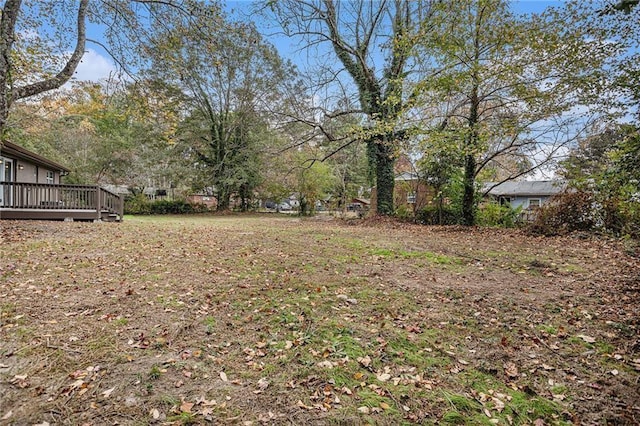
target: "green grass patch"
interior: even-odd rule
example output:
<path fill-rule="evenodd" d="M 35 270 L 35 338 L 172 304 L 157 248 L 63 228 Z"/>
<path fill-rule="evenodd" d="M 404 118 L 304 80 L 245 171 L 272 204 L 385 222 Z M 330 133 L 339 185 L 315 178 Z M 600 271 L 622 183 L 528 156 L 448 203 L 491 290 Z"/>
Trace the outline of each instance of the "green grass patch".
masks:
<path fill-rule="evenodd" d="M 412 259 L 419 260 L 425 260 L 432 264 L 445 265 L 458 265 L 463 264 L 462 260 L 458 258 L 428 251 L 416 251 L 398 250 L 379 248 L 370 250 L 369 254 L 386 258 Z"/>

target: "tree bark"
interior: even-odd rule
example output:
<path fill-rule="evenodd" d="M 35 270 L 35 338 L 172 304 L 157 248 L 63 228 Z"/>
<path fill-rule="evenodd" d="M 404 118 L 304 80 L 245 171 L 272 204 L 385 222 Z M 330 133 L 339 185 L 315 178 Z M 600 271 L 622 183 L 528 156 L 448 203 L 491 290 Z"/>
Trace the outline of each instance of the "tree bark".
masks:
<path fill-rule="evenodd" d="M 86 41 L 86 17 L 89 0 L 80 0 L 76 23 L 77 35 L 75 48 L 71 56 L 61 71 L 54 77 L 18 87 L 14 87 L 13 83 L 11 53 L 15 39 L 15 28 L 22 1 L 18 0 L 7 0 L 2 10 L 2 15 L 0 27 L 0 135 L 3 140 L 6 129 L 6 123 L 11 105 L 17 100 L 33 96 L 41 93 L 59 88 L 71 79 L 84 54 Z"/>
<path fill-rule="evenodd" d="M 463 200 L 462 211 L 463 221 L 466 226 L 475 226 L 476 216 L 475 183 L 477 164 L 476 155 L 480 141 L 478 131 L 478 126 L 480 119 L 480 98 L 479 94 L 480 86 L 480 78 L 478 74 L 478 67 L 480 63 L 480 36 L 482 29 L 483 14 L 482 10 L 476 14 L 474 33 L 473 46 L 473 61 L 474 67 L 471 76 L 472 85 L 469 99 L 470 105 L 468 121 L 468 132 L 465 138 L 464 176 L 463 183 Z"/>
<path fill-rule="evenodd" d="M 475 223 L 476 216 L 475 195 L 475 177 L 476 162 L 474 154 L 469 155 L 465 155 L 464 176 L 463 184 L 464 190 L 463 194 L 462 211 L 463 221 L 466 226 L 473 226 Z"/>
<path fill-rule="evenodd" d="M 216 211 L 220 212 L 227 211 L 230 209 L 230 195 L 229 191 L 225 188 L 221 190 L 218 190 L 217 195 L 217 200 L 218 204 L 217 205 Z"/>
<path fill-rule="evenodd" d="M 375 144 L 376 160 L 376 183 L 377 197 L 376 212 L 380 215 L 394 215 L 394 195 L 395 173 L 394 169 L 395 159 L 393 155 L 393 148 L 390 142 L 385 140 L 379 141 L 369 142 Z"/>
<path fill-rule="evenodd" d="M 471 91 L 470 102 L 470 110 L 468 122 L 469 130 L 465 142 L 464 173 L 463 188 L 464 186 L 462 212 L 464 224 L 468 226 L 475 225 L 476 214 L 475 197 L 475 190 L 476 160 L 476 152 L 479 141 L 479 137 L 477 127 L 479 119 L 479 102 L 477 78 Z"/>
<path fill-rule="evenodd" d="M 356 83 L 361 107 L 373 122 L 383 123 L 383 128 L 396 121 L 402 110 L 402 95 L 405 67 L 410 53 L 406 46 L 400 41 L 409 30 L 410 15 L 409 2 L 397 0 L 395 4 L 395 14 L 392 18 L 393 24 L 393 45 L 387 68 L 381 81 L 376 77 L 374 67 L 367 64 L 366 59 L 375 30 L 386 10 L 382 4 L 372 15 L 370 32 L 359 36 L 354 45 L 350 45 L 341 37 L 335 6 L 333 0 L 324 0 L 326 11 L 325 21 L 329 30 L 329 37 L 338 58 Z M 381 135 L 374 135 L 367 141 L 368 149 L 374 156 L 368 160 L 374 161 L 377 197 L 376 213 L 380 215 L 394 215 L 395 149 L 402 138 L 400 134 L 392 132 Z"/>
<path fill-rule="evenodd" d="M 11 91 L 13 86 L 11 71 L 12 64 L 11 61 L 11 53 L 15 39 L 15 27 L 21 4 L 21 0 L 7 0 L 2 11 L 0 26 L 0 133 L 0 145 L 5 138 L 6 122 L 11 104 L 12 95 Z"/>

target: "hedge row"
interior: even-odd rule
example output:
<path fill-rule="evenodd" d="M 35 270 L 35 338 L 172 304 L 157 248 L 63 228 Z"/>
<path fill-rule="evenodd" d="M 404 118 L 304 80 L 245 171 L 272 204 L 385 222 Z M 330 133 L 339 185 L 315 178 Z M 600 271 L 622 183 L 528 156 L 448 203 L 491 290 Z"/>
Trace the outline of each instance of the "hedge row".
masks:
<path fill-rule="evenodd" d="M 152 201 L 142 197 L 137 197 L 125 200 L 124 214 L 141 215 L 152 215 L 175 214 L 188 214 L 209 212 L 209 210 L 207 206 L 203 204 L 194 204 L 181 200 L 160 200 Z"/>

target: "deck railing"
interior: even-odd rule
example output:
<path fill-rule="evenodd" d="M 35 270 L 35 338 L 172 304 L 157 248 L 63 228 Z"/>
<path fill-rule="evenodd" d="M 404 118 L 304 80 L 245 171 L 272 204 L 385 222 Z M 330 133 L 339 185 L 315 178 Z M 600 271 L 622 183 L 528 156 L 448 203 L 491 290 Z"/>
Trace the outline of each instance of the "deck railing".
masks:
<path fill-rule="evenodd" d="M 123 214 L 124 206 L 124 201 L 122 197 L 98 186 L 92 185 L 77 185 L 11 182 L 0 182 L 0 208 L 51 210 L 96 210 L 96 218 L 100 218 L 103 213 L 115 214 L 121 219 Z"/>

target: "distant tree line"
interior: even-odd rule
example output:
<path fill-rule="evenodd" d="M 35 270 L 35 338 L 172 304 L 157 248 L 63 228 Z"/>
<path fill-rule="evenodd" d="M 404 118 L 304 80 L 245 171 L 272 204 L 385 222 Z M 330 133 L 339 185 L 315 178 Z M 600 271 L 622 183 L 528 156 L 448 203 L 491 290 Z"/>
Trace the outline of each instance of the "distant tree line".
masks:
<path fill-rule="evenodd" d="M 294 194 L 300 201 L 300 213 L 312 214 L 318 200 L 331 200 L 344 208 L 352 197 L 376 194 L 376 214 L 395 215 L 394 194 L 397 158 L 408 158 L 416 172 L 433 188 L 440 217 L 446 206 L 463 225 L 477 224 L 481 182 L 500 182 L 553 172 L 573 181 L 572 187 L 592 191 L 604 200 L 618 200 L 607 206 L 605 221 L 634 221 L 638 189 L 636 174 L 639 84 L 637 41 L 640 9 L 634 1 L 568 2 L 540 13 L 518 14 L 507 0 L 416 1 L 402 0 L 382 2 L 326 0 L 255 2 L 252 15 L 277 27 L 308 51 L 309 64 L 297 66 L 285 60 L 251 20 L 233 20 L 217 2 L 186 1 L 61 1 L 35 8 L 31 2 L 7 0 L 2 7 L 0 58 L 0 129 L 3 140 L 9 139 L 70 166 L 69 182 L 102 182 L 142 189 L 149 187 L 173 188 L 177 193 L 205 193 L 216 197 L 218 210 L 255 208 L 262 199 L 278 202 Z M 122 74 L 104 82 L 76 83 L 64 90 L 55 90 L 70 81 L 88 42 L 101 44 L 113 57 Z M 86 22 L 90 19 L 104 27 L 104 41 L 86 39 Z M 32 37 L 17 37 L 31 28 L 54 28 Z M 74 34 L 55 32 L 71 20 L 76 23 Z M 634 233 L 628 225 L 606 225 L 620 233 Z"/>

